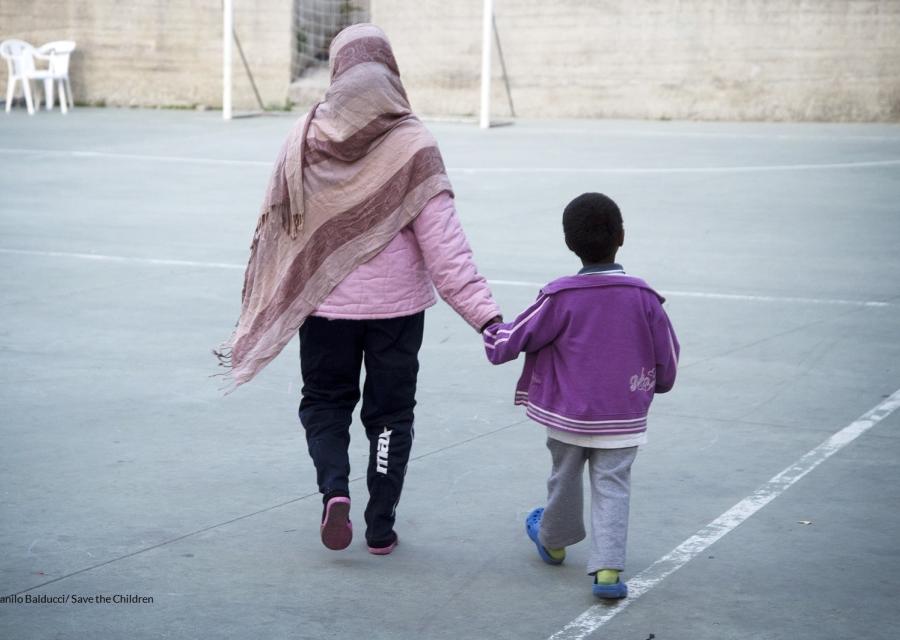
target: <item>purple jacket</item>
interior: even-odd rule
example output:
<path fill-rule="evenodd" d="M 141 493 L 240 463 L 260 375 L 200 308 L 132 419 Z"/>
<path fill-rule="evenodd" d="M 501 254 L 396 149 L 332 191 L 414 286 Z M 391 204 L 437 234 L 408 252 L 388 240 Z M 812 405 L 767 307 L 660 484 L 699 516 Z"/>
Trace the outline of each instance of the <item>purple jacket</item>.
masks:
<path fill-rule="evenodd" d="M 521 351 L 526 353 L 524 368 L 516 389 L 515 404 L 524 405 L 530 418 L 551 428 L 578 434 L 599 435 L 633 435 L 645 432 L 648 409 L 655 393 L 668 392 L 674 384 L 680 347 L 667 315 L 660 304 L 665 300 L 639 278 L 626 275 L 588 273 L 559 278 L 544 287 L 535 303 L 511 322 L 493 325 L 483 333 L 487 357 L 494 365 L 516 359 Z"/>

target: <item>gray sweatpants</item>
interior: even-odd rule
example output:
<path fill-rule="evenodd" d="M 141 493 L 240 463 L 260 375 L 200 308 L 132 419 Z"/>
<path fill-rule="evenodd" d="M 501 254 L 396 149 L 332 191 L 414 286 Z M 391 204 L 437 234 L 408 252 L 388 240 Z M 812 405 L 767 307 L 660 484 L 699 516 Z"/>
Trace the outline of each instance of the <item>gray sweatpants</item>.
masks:
<path fill-rule="evenodd" d="M 557 549 L 575 544 L 586 537 L 583 516 L 583 487 L 582 480 L 584 464 L 588 462 L 591 487 L 591 520 L 592 528 L 591 547 L 587 567 L 589 575 L 601 569 L 624 569 L 625 563 L 629 505 L 630 470 L 637 452 L 637 447 L 617 449 L 599 449 L 576 446 L 548 438 L 547 445 L 552 457 L 552 469 L 548 484 L 548 498 L 540 527 L 540 542 L 546 548 Z"/>

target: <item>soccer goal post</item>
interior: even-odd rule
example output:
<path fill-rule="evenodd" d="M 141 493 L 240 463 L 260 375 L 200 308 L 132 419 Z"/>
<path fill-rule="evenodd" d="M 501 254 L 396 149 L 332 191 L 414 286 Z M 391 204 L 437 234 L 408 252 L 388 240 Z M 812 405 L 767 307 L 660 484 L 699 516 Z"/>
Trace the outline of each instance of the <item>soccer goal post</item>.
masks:
<path fill-rule="evenodd" d="M 328 52 L 331 41 L 342 29 L 352 24 L 369 21 L 371 0 L 285 0 L 271 4 L 269 11 L 250 13 L 256 5 L 244 0 L 222 0 L 223 19 L 222 24 L 222 116 L 225 121 L 239 116 L 239 110 L 254 105 L 265 112 L 274 95 L 284 106 L 275 109 L 295 107 L 306 110 L 323 96 L 329 85 Z M 275 95 L 273 87 L 275 73 L 283 74 L 282 95 Z M 258 54 L 254 62 L 250 49 L 254 47 Z M 271 64 L 259 64 L 260 54 Z M 260 90 L 268 97 L 265 105 Z M 247 56 L 241 41 L 246 40 Z M 283 48 L 276 45 L 283 38 Z M 279 28 L 290 28 L 282 33 Z"/>
<path fill-rule="evenodd" d="M 228 120 L 232 119 L 233 115 L 232 90 L 232 74 L 233 46 L 234 14 L 233 0 L 223 0 L 223 32 L 222 37 L 223 59 L 223 80 L 222 113 L 223 119 Z"/>
<path fill-rule="evenodd" d="M 294 79 L 299 43 L 307 34 L 301 34 L 297 20 L 301 11 L 310 11 L 314 13 L 313 24 L 329 24 L 329 15 L 343 15 L 348 13 L 347 7 L 356 7 L 364 0 L 267 0 L 221 0 L 221 53 L 222 79 L 221 94 L 222 116 L 225 120 L 267 112 L 290 110 L 292 103 L 289 93 L 290 81 Z M 336 34 L 329 31 L 327 43 Z M 325 57 L 327 66 L 327 48 Z"/>
<path fill-rule="evenodd" d="M 482 31 L 482 56 L 481 73 L 479 126 L 483 129 L 489 128 L 491 123 L 490 113 L 491 103 L 492 46 L 494 27 L 493 23 L 494 17 L 493 0 L 483 0 Z"/>
<path fill-rule="evenodd" d="M 424 117 L 473 119 L 484 129 L 515 116 L 495 9 L 498 0 L 484 0 L 449 6 L 438 0 L 286 0 L 222 0 L 222 116 L 225 120 L 273 109 L 307 109 L 321 99 L 329 85 L 328 50 L 335 35 L 351 24 L 373 21 L 383 27 L 391 39 L 415 111 Z M 443 19 L 440 28 L 435 28 L 436 20 Z M 509 27 L 501 23 L 501 31 Z"/>

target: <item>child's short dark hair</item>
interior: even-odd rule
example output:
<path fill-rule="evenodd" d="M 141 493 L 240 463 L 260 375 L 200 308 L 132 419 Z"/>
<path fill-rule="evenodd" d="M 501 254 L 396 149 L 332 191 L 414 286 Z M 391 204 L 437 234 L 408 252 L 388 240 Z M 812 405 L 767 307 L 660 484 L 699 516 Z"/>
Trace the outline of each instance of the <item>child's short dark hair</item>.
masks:
<path fill-rule="evenodd" d="M 563 227 L 566 245 L 572 251 L 585 263 L 599 263 L 613 258 L 620 244 L 623 232 L 623 222 L 620 210 L 614 201 L 601 193 L 585 193 L 572 200 L 566 207 L 563 214 Z"/>

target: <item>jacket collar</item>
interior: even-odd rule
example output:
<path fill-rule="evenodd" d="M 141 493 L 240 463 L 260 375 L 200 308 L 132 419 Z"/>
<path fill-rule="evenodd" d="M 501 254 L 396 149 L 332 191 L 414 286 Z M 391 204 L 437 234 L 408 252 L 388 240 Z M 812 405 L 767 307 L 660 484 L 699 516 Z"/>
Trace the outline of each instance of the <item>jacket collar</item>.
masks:
<path fill-rule="evenodd" d="M 593 274 L 607 274 L 618 273 L 625 274 L 623 267 L 617 263 L 609 263 L 611 264 L 598 265 L 594 265 L 582 268 L 578 273 L 578 275 Z"/>

